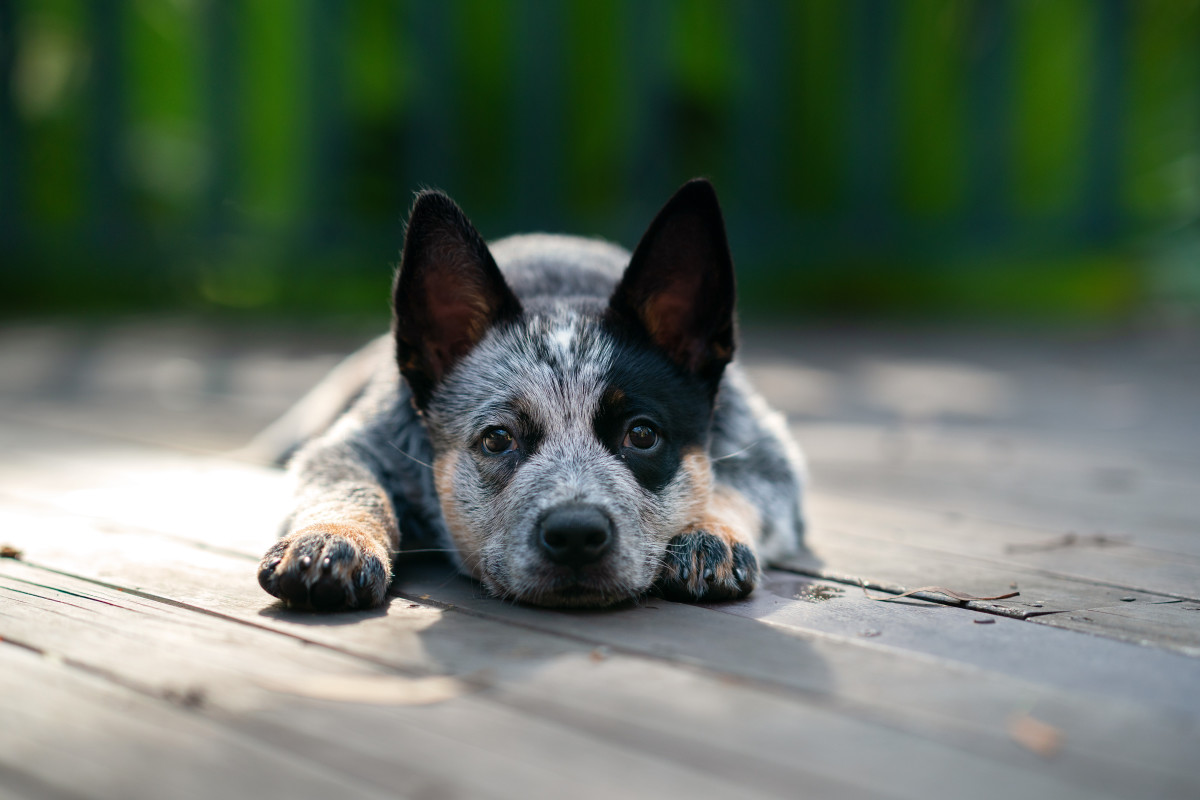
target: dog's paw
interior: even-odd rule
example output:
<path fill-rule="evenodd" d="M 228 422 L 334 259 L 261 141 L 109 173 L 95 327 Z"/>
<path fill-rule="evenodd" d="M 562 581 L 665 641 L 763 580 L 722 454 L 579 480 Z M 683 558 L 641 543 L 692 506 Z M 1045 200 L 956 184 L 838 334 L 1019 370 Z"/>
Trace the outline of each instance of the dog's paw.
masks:
<path fill-rule="evenodd" d="M 759 580 L 759 567 L 752 548 L 740 542 L 731 541 L 703 530 L 692 530 L 673 537 L 668 543 L 663 566 L 655 585 L 657 592 L 667 599 L 685 602 L 723 600 L 744 597 L 753 590 Z"/>
<path fill-rule="evenodd" d="M 269 549 L 261 561 L 258 575 L 260 586 L 270 594 L 283 600 L 289 607 L 325 611 L 336 611 L 376 607 L 383 602 L 389 582 L 389 567 L 384 556 L 371 546 L 368 539 L 355 531 L 338 532 L 319 527 L 299 531 L 282 539 Z"/>

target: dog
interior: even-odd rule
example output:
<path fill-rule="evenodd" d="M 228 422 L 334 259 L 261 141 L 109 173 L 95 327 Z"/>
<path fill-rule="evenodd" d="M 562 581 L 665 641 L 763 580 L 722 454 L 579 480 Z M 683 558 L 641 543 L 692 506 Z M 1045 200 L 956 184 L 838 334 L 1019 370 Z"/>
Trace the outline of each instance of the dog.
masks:
<path fill-rule="evenodd" d="M 540 606 L 602 608 L 654 593 L 677 602 L 715 601 L 745 597 L 761 579 L 760 563 L 798 549 L 802 538 L 804 464 L 779 415 L 770 410 L 735 363 L 735 277 L 722 214 L 712 184 L 699 178 L 684 185 L 657 214 L 632 254 L 605 241 L 548 234 L 516 235 L 487 245 L 459 207 L 440 191 L 421 191 L 411 210 L 393 290 L 393 330 L 358 357 L 368 376 L 318 390 L 342 398 L 346 413 L 296 451 L 288 466 L 297 490 L 280 540 L 266 552 L 258 570 L 260 586 L 290 607 L 329 611 L 377 607 L 385 601 L 396 556 L 407 549 L 444 549 L 460 569 L 498 597 Z"/>

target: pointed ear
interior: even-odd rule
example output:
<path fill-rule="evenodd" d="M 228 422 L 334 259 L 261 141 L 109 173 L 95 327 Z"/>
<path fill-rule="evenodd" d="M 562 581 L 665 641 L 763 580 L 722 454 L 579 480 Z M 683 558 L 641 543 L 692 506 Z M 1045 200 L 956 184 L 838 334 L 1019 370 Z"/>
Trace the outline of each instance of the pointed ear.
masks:
<path fill-rule="evenodd" d="M 493 324 L 519 316 L 522 308 L 500 272 L 483 239 L 456 204 L 447 195 L 434 191 L 420 192 L 409 216 L 401 264 L 393 286 L 394 331 L 398 366 L 412 388 L 417 406 L 424 409 L 435 387 L 458 360 L 475 346 Z"/>
<path fill-rule="evenodd" d="M 722 215 L 713 187 L 707 180 L 697 179 L 686 183 L 663 207 L 644 234 L 610 302 L 610 314 L 620 321 L 634 324 L 679 365 L 714 385 L 733 355 L 734 338 L 735 279 Z"/>

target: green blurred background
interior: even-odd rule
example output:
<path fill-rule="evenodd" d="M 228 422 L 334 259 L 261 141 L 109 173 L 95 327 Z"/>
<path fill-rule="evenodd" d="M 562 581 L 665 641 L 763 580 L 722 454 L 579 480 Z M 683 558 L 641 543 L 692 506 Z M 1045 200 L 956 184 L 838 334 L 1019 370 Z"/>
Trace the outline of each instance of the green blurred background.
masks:
<path fill-rule="evenodd" d="M 412 192 L 426 185 L 450 191 L 488 238 L 523 230 L 559 230 L 603 236 L 632 246 L 657 207 L 685 178 L 707 174 L 723 198 L 741 278 L 743 314 L 791 319 L 830 316 L 1116 322 L 1163 311 L 1194 316 L 1200 304 L 1200 8 L 1199 0 L 578 0 L 353 0 L 0 0 L 0 313 L 6 316 L 156 310 L 288 316 L 325 314 L 387 315 L 387 290 Z"/>

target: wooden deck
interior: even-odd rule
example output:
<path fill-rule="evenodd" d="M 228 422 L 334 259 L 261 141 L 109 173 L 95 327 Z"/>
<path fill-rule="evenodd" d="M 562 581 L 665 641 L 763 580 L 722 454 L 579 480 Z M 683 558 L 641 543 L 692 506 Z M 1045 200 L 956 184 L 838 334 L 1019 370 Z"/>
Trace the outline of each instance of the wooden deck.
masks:
<path fill-rule="evenodd" d="M 1196 798 L 1200 786 L 1200 346 L 1186 336 L 1087 337 L 908 331 L 760 330 L 748 333 L 744 358 L 769 399 L 787 413 L 812 465 L 810 554 L 769 571 L 765 585 L 746 601 L 702 608 L 656 600 L 619 612 L 567 613 L 497 603 L 435 561 L 405 562 L 386 610 L 327 616 L 284 611 L 255 583 L 256 560 L 271 540 L 285 491 L 281 472 L 228 456 L 363 337 L 315 331 L 222 330 L 156 321 L 115 326 L 31 325 L 0 327 L 0 544 L 21 552 L 0 562 L 0 798 L 339 797 L 613 797 Z M 869 598 L 933 585 L 982 597 L 1020 591 L 1011 599 L 960 603 L 931 591 L 890 603 Z"/>

